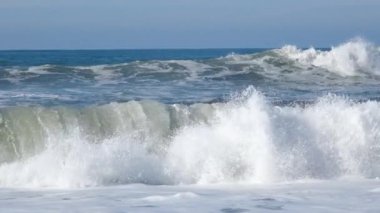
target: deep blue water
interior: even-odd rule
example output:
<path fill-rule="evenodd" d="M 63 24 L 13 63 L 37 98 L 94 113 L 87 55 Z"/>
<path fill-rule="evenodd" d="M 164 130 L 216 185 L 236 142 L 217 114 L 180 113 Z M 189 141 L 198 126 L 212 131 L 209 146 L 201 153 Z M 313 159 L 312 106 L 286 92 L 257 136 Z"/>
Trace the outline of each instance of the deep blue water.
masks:
<path fill-rule="evenodd" d="M 266 49 L 258 49 L 167 49 L 125 50 L 30 50 L 0 51 L 0 66 L 35 66 L 49 64 L 68 66 L 84 66 L 106 64 L 115 64 L 136 61 L 161 60 L 185 60 L 187 59 L 192 60 L 209 59 L 224 56 L 231 53 L 246 54 L 250 54 L 260 52 Z"/>

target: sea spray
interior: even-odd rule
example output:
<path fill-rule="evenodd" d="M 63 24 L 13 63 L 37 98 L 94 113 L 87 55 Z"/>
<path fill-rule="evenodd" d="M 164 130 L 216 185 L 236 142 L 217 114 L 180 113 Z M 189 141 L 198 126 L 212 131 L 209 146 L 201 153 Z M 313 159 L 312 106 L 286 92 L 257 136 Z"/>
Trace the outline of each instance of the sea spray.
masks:
<path fill-rule="evenodd" d="M 305 66 L 314 66 L 323 68 L 331 72 L 333 72 L 342 76 L 352 76 L 375 75 L 380 75 L 380 52 L 377 46 L 361 38 L 357 38 L 351 40 L 336 47 L 332 47 L 331 50 L 326 51 L 316 50 L 315 48 L 311 48 L 304 50 L 299 49 L 295 46 L 289 45 L 275 51 L 281 55 Z"/>
<path fill-rule="evenodd" d="M 194 184 L 236 182 L 247 182 L 264 183 L 310 179 L 329 179 L 350 176 L 373 178 L 380 176 L 379 160 L 380 150 L 378 138 L 380 138 L 380 105 L 377 101 L 355 102 L 343 97 L 332 95 L 323 96 L 315 102 L 302 106 L 297 104 L 281 106 L 273 105 L 259 92 L 251 88 L 245 92 L 244 98 L 237 98 L 225 103 L 182 105 L 178 104 L 167 105 L 152 101 L 133 101 L 125 103 L 114 103 L 80 109 L 65 107 L 50 108 L 36 107 L 8 108 L 2 109 L 1 132 L 2 159 L 0 166 L 0 186 L 43 187 L 79 187 L 134 183 L 157 184 Z"/>

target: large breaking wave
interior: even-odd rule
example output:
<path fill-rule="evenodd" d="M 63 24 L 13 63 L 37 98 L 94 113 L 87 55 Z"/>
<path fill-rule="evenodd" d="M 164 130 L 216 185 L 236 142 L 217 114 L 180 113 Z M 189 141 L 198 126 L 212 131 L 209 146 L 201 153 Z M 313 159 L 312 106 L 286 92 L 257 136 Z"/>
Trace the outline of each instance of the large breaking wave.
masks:
<path fill-rule="evenodd" d="M 273 182 L 306 179 L 327 179 L 351 176 L 374 178 L 380 176 L 380 102 L 370 101 L 358 103 L 343 97 L 329 95 L 322 97 L 314 103 L 303 105 L 276 106 L 268 102 L 261 93 L 249 87 L 242 95 L 226 103 L 182 105 L 178 104 L 167 105 L 152 101 L 133 101 L 125 103 L 113 103 L 100 106 L 93 106 L 80 109 L 65 107 L 44 108 L 40 107 L 15 107 L 1 109 L 0 124 L 0 186 L 17 186 L 79 187 L 134 183 L 157 184 L 181 184 L 243 182 Z"/>

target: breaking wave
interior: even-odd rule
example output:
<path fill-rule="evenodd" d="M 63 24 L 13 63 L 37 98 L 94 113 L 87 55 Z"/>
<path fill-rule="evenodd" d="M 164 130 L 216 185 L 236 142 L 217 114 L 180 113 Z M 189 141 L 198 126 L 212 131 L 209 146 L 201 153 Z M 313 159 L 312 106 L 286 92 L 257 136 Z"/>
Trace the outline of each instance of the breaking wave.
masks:
<path fill-rule="evenodd" d="M 268 102 L 261 93 L 250 87 L 240 95 L 225 103 L 182 105 L 178 104 L 168 105 L 153 101 L 134 101 L 81 108 L 59 107 L 16 107 L 0 109 L 0 185 L 12 187 L 79 187 L 134 183 L 155 184 L 200 184 L 234 182 L 250 182 L 263 183 L 306 179 L 329 179 L 350 176 L 373 178 L 380 176 L 380 103 L 375 101 L 353 102 L 346 98 L 333 95 L 324 96 L 315 102 L 302 106 L 298 105 L 276 106 Z"/>
<path fill-rule="evenodd" d="M 283 56 L 307 66 L 313 66 L 320 67 L 343 76 L 375 75 L 380 75 L 380 52 L 378 47 L 362 39 L 358 38 L 333 48 L 328 51 L 322 51 L 312 48 L 304 50 L 301 50 L 294 46 L 286 46 L 277 51 Z"/>

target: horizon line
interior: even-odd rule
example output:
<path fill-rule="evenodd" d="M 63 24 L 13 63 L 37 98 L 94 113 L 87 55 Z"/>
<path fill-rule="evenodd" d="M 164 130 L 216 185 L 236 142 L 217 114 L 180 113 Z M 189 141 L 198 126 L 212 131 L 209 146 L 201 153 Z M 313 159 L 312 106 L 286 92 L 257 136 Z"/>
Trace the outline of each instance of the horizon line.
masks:
<path fill-rule="evenodd" d="M 284 45 L 280 47 L 220 47 L 212 48 L 214 47 L 208 48 L 82 48 L 74 49 L 76 48 L 70 49 L 71 48 L 66 49 L 64 48 L 60 49 L 56 48 L 36 49 L 33 48 L 29 49 L 0 49 L 0 51 L 114 51 L 135 50 L 139 50 L 137 51 L 144 50 L 214 50 L 241 49 L 261 49 L 265 50 L 274 49 L 279 49 L 286 45 Z M 296 48 L 305 49 L 309 48 L 324 49 L 329 49 L 332 47 L 318 47 L 310 46 L 308 47 L 298 47 Z"/>

